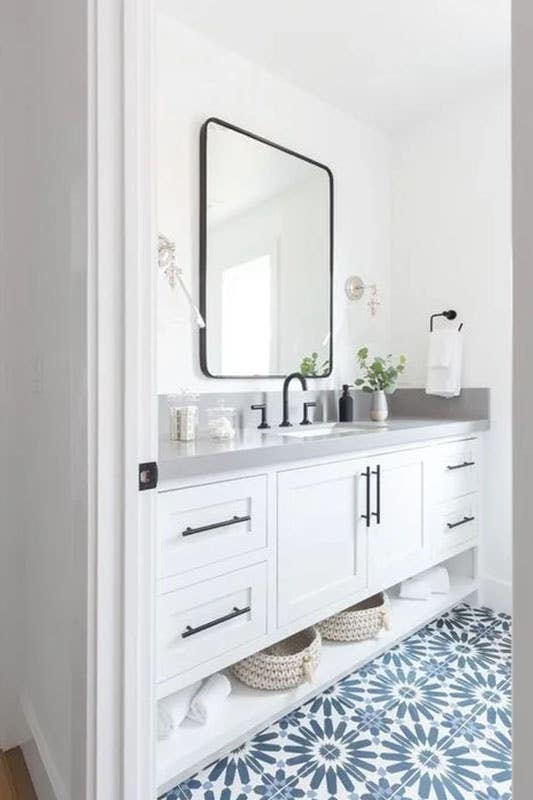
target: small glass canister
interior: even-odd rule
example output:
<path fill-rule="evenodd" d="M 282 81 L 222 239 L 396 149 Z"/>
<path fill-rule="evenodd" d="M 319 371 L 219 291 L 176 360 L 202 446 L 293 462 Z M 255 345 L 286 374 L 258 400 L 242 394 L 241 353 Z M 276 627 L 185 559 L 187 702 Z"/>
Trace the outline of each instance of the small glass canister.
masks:
<path fill-rule="evenodd" d="M 222 399 L 217 406 L 207 409 L 207 413 L 208 433 L 210 438 L 220 440 L 234 438 L 237 424 L 237 416 L 235 408 L 228 406 L 227 407 Z"/>
<path fill-rule="evenodd" d="M 198 407 L 195 405 L 189 405 L 185 406 L 181 406 L 179 410 L 179 441 L 191 441 L 195 439 L 198 425 Z"/>
<path fill-rule="evenodd" d="M 192 402 L 198 398 L 191 391 L 185 390 L 179 395 L 172 395 L 168 397 L 169 407 L 170 441 L 193 441 L 196 437 L 198 422 L 198 407 Z"/>

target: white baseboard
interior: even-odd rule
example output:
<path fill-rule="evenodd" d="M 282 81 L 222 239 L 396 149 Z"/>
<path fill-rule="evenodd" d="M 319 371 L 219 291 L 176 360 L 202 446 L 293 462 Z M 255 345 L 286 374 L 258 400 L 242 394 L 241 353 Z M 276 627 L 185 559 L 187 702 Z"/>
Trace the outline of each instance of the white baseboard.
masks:
<path fill-rule="evenodd" d="M 480 586 L 479 595 L 481 605 L 486 606 L 498 612 L 512 613 L 512 586 L 511 582 L 489 577 L 480 577 Z"/>
<path fill-rule="evenodd" d="M 58 800 L 53 789 L 34 739 L 30 740 L 20 745 L 38 800 Z"/>
<path fill-rule="evenodd" d="M 34 709 L 27 696 L 21 696 L 20 703 L 32 738 L 21 746 L 36 793 L 39 800 L 71 800 L 64 781 L 50 752 L 46 739 L 38 722 Z"/>

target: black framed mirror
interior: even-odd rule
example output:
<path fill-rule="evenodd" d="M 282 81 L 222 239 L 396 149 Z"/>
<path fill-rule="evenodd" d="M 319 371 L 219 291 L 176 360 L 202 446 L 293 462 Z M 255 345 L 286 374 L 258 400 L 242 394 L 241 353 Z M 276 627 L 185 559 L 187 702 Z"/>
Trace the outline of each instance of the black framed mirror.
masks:
<path fill-rule="evenodd" d="M 333 256 L 333 175 L 329 168 L 309 158 L 221 120 L 211 117 L 202 125 L 200 139 L 200 310 L 207 326 L 200 330 L 200 357 L 203 374 L 215 378 L 253 378 L 282 377 L 295 370 L 314 377 L 328 377 L 332 372 Z"/>

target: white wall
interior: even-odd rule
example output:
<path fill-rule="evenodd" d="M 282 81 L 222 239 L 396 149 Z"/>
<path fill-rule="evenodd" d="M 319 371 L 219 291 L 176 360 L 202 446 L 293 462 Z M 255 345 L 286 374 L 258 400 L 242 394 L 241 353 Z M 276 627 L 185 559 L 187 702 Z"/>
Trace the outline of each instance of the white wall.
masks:
<path fill-rule="evenodd" d="M 426 332 L 430 313 L 455 307 L 464 323 L 464 386 L 489 386 L 491 390 L 491 431 L 486 437 L 484 541 L 482 551 L 482 573 L 487 603 L 509 608 L 511 572 L 511 443 L 512 357 L 511 342 L 512 308 L 510 106 L 509 88 L 502 85 L 443 111 L 440 115 L 394 137 L 392 153 L 392 187 L 393 207 L 391 311 L 392 338 L 396 347 L 407 354 L 411 365 L 405 379 L 410 385 L 423 386 L 425 377 Z"/>
<path fill-rule="evenodd" d="M 87 209 L 86 196 L 87 6 L 83 0 L 35 2 L 9 4 L 2 16 L 3 45 L 2 82 L 2 251 L 3 291 L 1 344 L 4 387 L 2 460 L 8 466 L 2 506 L 2 542 L 0 564 L 8 582 L 0 581 L 4 610 L 14 621 L 7 643 L 1 641 L 1 671 L 7 671 L 6 699 L 0 696 L 1 747 L 10 747 L 31 736 L 39 749 L 59 799 L 81 797 L 83 750 L 84 682 L 75 665 L 84 663 L 84 596 L 83 561 L 86 530 L 86 310 Z"/>
<path fill-rule="evenodd" d="M 327 164 L 333 170 L 335 183 L 335 327 L 338 332 L 334 352 L 335 372 L 331 379 L 318 382 L 320 388 L 337 387 L 355 377 L 355 347 L 367 344 L 382 349 L 389 343 L 390 202 L 387 137 L 376 129 L 363 124 L 206 39 L 165 14 L 159 14 L 157 36 L 158 84 L 158 218 L 161 231 L 177 241 L 177 256 L 187 279 L 197 289 L 198 261 L 198 162 L 200 125 L 210 116 L 214 115 Z M 168 393 L 187 385 L 201 391 L 236 391 L 250 388 L 250 381 L 216 381 L 202 376 L 199 366 L 197 336 L 186 303 L 177 290 L 172 293 L 160 275 L 159 288 L 159 393 Z M 370 282 L 377 282 L 383 301 L 383 307 L 374 319 L 369 313 L 365 301 L 349 304 L 344 294 L 344 281 L 349 274 L 360 274 Z M 254 382 L 254 388 L 276 390 L 279 381 Z"/>

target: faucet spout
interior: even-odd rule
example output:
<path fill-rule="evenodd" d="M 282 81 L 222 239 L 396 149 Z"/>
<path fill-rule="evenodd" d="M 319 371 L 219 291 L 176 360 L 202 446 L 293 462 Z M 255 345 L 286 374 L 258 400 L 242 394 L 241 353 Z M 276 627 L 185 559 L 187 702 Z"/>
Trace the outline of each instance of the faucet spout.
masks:
<path fill-rule="evenodd" d="M 284 379 L 283 388 L 283 419 L 279 426 L 280 427 L 286 427 L 293 426 L 289 419 L 289 407 L 288 396 L 289 386 L 292 380 L 296 379 L 300 381 L 303 390 L 307 391 L 307 382 L 305 377 L 300 372 L 292 372 Z"/>

